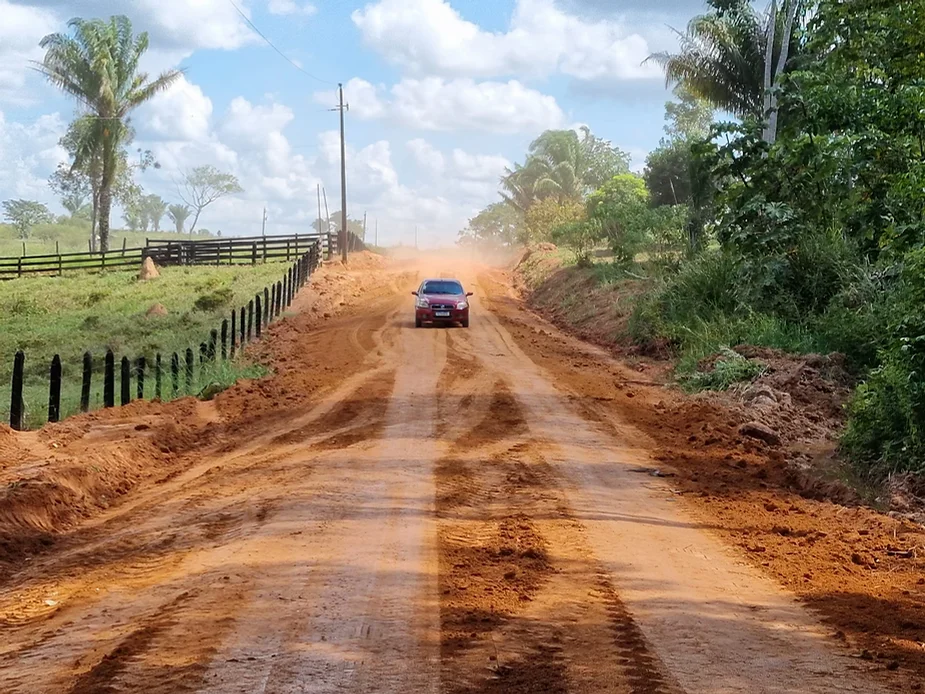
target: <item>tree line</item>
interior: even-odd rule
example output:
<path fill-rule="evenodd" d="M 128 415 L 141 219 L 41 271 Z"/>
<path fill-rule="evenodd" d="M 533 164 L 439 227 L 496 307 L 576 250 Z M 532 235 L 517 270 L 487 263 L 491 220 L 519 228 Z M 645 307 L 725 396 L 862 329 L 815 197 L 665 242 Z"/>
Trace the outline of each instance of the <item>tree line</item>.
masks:
<path fill-rule="evenodd" d="M 183 234 L 185 222 L 192 216 L 189 232 L 193 234 L 203 210 L 222 197 L 243 192 L 236 177 L 210 166 L 200 166 L 181 173 L 176 189 L 180 202 L 171 205 L 156 195 L 147 195 L 135 181 L 135 173 L 161 167 L 151 152 L 137 149 L 137 162 L 127 151 L 135 136 L 130 117 L 134 110 L 171 88 L 183 74 L 178 70 L 168 70 L 153 78 L 138 67 L 149 45 L 148 33 L 134 34 L 130 20 L 123 15 L 107 19 L 73 19 L 68 24 L 71 33 L 53 33 L 41 40 L 40 45 L 45 51 L 44 59 L 35 66 L 50 83 L 78 102 L 78 113 L 60 142 L 70 161 L 60 164 L 49 180 L 49 185 L 69 214 L 69 221 L 90 222 L 91 249 L 109 250 L 111 211 L 114 202 L 123 206 L 126 225 L 132 230 L 158 230 L 166 213 L 178 232 Z M 55 221 L 46 205 L 30 200 L 8 200 L 3 203 L 4 216 L 16 229 L 21 238 L 26 239 L 33 225 Z"/>
<path fill-rule="evenodd" d="M 554 241 L 572 248 L 580 264 L 592 264 L 596 250 L 610 245 L 609 272 L 641 283 L 627 336 L 641 344 L 668 345 L 680 358 L 680 369 L 696 369 L 699 359 L 744 342 L 798 352 L 839 353 L 857 382 L 841 448 L 866 473 L 879 479 L 897 471 L 925 471 L 925 249 L 925 35 L 925 2 L 903 0 L 779 0 L 762 11 L 746 0 L 708 0 L 708 8 L 680 33 L 678 51 L 650 56 L 663 69 L 676 98 L 666 106 L 666 137 L 648 157 L 642 177 L 620 169 L 602 183 L 593 165 L 595 152 L 614 164 L 621 152 L 605 143 L 565 132 L 544 134 L 529 150 L 525 163 L 504 174 L 500 201 L 473 218 L 460 238 L 463 243 L 511 244 L 524 241 Z"/>

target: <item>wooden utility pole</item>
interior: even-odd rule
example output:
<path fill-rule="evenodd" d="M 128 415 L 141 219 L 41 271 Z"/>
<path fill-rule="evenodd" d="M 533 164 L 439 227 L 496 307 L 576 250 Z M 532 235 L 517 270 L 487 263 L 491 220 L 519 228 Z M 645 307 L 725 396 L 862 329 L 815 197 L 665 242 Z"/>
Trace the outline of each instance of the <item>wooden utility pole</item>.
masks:
<path fill-rule="evenodd" d="M 350 107 L 344 105 L 343 85 L 339 84 L 339 100 L 341 147 L 341 196 L 342 200 L 341 223 L 341 237 L 342 261 L 346 266 L 347 262 L 347 241 L 348 237 L 347 216 L 346 170 L 345 153 L 345 110 Z"/>
<path fill-rule="evenodd" d="M 266 207 L 263 208 L 262 232 L 262 236 L 266 236 L 266 230 L 267 214 Z"/>

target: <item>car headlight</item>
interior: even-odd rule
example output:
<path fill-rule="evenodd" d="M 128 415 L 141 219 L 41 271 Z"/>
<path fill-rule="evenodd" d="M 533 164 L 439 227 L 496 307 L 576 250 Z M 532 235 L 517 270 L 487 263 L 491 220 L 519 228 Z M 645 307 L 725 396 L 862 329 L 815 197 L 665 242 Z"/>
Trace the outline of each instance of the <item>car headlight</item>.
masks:
<path fill-rule="evenodd" d="M 428 299 L 424 298 L 418 298 L 416 302 L 416 306 L 419 308 L 429 308 L 429 303 Z"/>
<path fill-rule="evenodd" d="M 457 303 L 456 308 L 459 310 L 464 310 L 464 309 L 468 308 L 468 303 L 464 301 L 462 301 Z"/>

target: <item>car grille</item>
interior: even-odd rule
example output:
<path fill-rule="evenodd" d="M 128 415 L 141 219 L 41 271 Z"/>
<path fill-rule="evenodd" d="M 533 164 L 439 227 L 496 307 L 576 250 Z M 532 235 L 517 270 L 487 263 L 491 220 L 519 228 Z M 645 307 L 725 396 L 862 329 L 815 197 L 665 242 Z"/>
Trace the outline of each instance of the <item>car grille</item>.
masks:
<path fill-rule="evenodd" d="M 432 303 L 429 308 L 436 310 L 451 310 L 455 308 L 455 306 L 451 304 L 441 303 Z"/>

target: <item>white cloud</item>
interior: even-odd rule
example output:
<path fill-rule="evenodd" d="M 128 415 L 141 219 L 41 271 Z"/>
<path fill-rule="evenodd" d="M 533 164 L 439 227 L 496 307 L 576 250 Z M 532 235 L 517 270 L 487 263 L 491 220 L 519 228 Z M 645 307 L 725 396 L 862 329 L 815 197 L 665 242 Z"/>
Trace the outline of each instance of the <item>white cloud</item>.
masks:
<path fill-rule="evenodd" d="M 641 64 L 651 51 L 647 40 L 615 18 L 590 20 L 563 12 L 552 0 L 517 0 L 509 31 L 502 33 L 489 32 L 466 20 L 445 0 L 380 0 L 352 13 L 352 19 L 360 30 L 366 44 L 390 61 L 418 75 L 493 77 L 513 75 L 526 76 L 544 76 L 560 72 L 581 80 L 632 80 L 660 77 L 657 66 Z"/>
<path fill-rule="evenodd" d="M 39 46 L 40 40 L 46 35 L 54 31 L 57 25 L 53 12 L 40 8 L 11 4 L 5 0 L 0 0 L 0 104 L 25 105 L 33 101 L 33 97 L 24 91 L 29 71 L 30 61 L 42 59 L 43 52 Z"/>
<path fill-rule="evenodd" d="M 538 132 L 545 129 L 561 127 L 565 121 L 565 115 L 553 97 L 527 87 L 515 80 L 504 82 L 479 82 L 466 78 L 448 80 L 436 77 L 421 79 L 407 78 L 392 86 L 388 93 L 361 79 L 353 79 L 345 86 L 345 94 L 353 114 L 364 120 L 388 119 L 406 127 L 434 131 L 480 131 L 506 134 Z M 315 94 L 316 102 L 324 104 L 330 103 L 333 97 L 329 91 Z"/>
<path fill-rule="evenodd" d="M 151 134 L 167 139 L 193 140 L 206 138 L 209 133 L 213 107 L 212 103 L 199 86 L 191 83 L 183 75 L 169 90 L 142 106 L 134 117 L 137 122 L 143 122 L 146 129 Z"/>
<path fill-rule="evenodd" d="M 268 5 L 268 10 L 271 14 L 278 15 L 295 15 L 312 16 L 317 12 L 317 8 L 313 4 L 309 3 L 300 4 L 292 0 L 269 0 Z"/>
<path fill-rule="evenodd" d="M 442 153 L 423 139 L 417 138 L 412 140 L 408 141 L 407 146 L 418 166 L 427 171 L 436 174 L 442 174 L 445 168 L 445 159 Z"/>
<path fill-rule="evenodd" d="M 31 122 L 8 122 L 0 111 L 0 199 L 19 198 L 33 199 L 54 205 L 54 197 L 47 185 L 47 179 L 67 153 L 57 144 L 68 126 L 58 113 L 41 116 Z"/>

